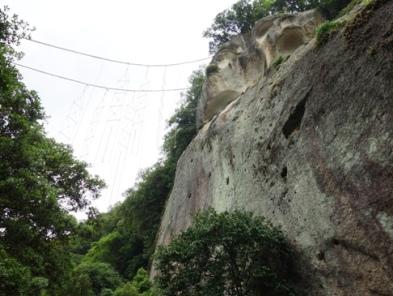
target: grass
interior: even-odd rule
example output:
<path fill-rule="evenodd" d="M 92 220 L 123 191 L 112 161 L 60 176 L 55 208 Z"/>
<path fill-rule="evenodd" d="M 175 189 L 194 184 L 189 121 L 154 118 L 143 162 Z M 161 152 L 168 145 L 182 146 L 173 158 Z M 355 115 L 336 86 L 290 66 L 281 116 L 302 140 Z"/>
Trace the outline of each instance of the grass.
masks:
<path fill-rule="evenodd" d="M 316 30 L 316 36 L 317 46 L 321 46 L 327 42 L 332 34 L 336 32 L 342 27 L 346 24 L 342 21 L 332 20 L 334 21 L 327 21 L 321 24 Z"/>
<path fill-rule="evenodd" d="M 317 46 L 321 46 L 327 42 L 332 35 L 332 34 L 336 32 L 345 25 L 347 21 L 335 19 L 336 20 L 327 21 L 320 25 L 316 30 L 316 34 Z M 352 10 L 353 10 L 356 5 L 360 5 L 367 8 L 373 4 L 376 0 L 353 0 L 339 12 L 337 18 L 341 18 L 347 14 Z"/>
<path fill-rule="evenodd" d="M 286 55 L 288 56 L 280 56 L 275 59 L 272 63 L 272 67 L 275 69 L 278 69 L 282 63 L 288 60 L 290 56 L 291 55 Z"/>
<path fill-rule="evenodd" d="M 275 68 L 279 68 L 279 67 L 284 61 L 284 57 L 282 56 L 280 56 L 274 60 L 272 64 L 272 67 Z"/>

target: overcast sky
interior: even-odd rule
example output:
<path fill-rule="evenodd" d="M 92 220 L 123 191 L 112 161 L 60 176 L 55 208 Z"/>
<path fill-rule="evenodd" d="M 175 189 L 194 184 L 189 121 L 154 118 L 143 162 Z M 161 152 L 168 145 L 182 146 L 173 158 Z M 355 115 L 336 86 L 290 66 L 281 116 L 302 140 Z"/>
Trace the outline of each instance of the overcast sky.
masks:
<path fill-rule="evenodd" d="M 142 64 L 167 64 L 208 57 L 208 41 L 202 38 L 202 33 L 212 22 L 215 15 L 233 4 L 235 0 L 197 0 L 169 0 L 165 1 L 107 0 L 1 0 L 2 6 L 8 5 L 12 11 L 36 28 L 32 35 L 32 39 L 100 56 Z M 104 190 L 101 198 L 93 204 L 104 212 L 113 204 L 123 199 L 122 193 L 133 185 L 140 171 L 152 165 L 159 159 L 163 136 L 167 127 L 166 121 L 181 102 L 180 92 L 160 93 L 153 94 L 109 91 L 72 83 L 20 68 L 25 84 L 39 93 L 48 118 L 45 125 L 48 134 L 61 142 L 72 145 L 76 157 L 89 163 L 91 172 L 100 175 L 106 182 L 108 187 Z M 49 72 L 95 84 L 132 89 L 156 89 L 185 88 L 190 73 L 206 62 L 174 67 L 137 67 L 97 60 L 24 41 L 20 48 L 26 55 L 19 63 Z"/>

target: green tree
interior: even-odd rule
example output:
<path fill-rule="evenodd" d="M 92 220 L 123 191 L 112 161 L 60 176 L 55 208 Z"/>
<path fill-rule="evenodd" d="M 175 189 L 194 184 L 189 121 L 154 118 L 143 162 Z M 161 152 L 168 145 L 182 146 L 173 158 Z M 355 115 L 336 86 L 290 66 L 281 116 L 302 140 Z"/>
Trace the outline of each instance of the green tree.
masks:
<path fill-rule="evenodd" d="M 74 270 L 72 276 L 71 285 L 69 295 L 78 296 L 84 296 L 89 295 L 100 296 L 104 289 L 109 290 L 113 290 L 122 284 L 122 280 L 120 276 L 110 265 L 106 263 L 90 262 L 84 262 L 77 266 Z M 106 293 L 109 291 L 105 291 Z"/>
<path fill-rule="evenodd" d="M 106 289 L 104 289 L 101 291 L 100 296 L 113 296 L 113 292 L 114 293 L 111 289 L 104 288 Z"/>
<path fill-rule="evenodd" d="M 209 49 L 210 53 L 215 53 L 221 45 L 230 40 L 233 36 L 251 31 L 252 27 L 257 20 L 268 15 L 268 9 L 269 3 L 262 1 L 239 0 L 231 8 L 223 11 L 216 15 L 213 23 L 203 34 L 204 37 L 212 39 L 209 43 Z"/>
<path fill-rule="evenodd" d="M 124 229 L 119 229 L 118 231 L 114 231 L 104 236 L 98 241 L 94 243 L 92 247 L 83 258 L 83 262 L 103 262 L 111 264 L 111 266 L 125 278 L 130 278 L 144 262 L 141 255 L 143 251 L 143 242 L 141 238 L 136 236 L 134 232 L 128 233 L 124 232 Z"/>
<path fill-rule="evenodd" d="M 196 111 L 199 99 L 202 91 L 202 87 L 206 77 L 205 76 L 203 69 L 198 69 L 192 73 L 189 79 L 190 86 L 183 96 L 184 100 L 181 106 L 176 110 L 174 115 L 169 120 L 170 131 L 166 134 L 164 142 L 163 150 L 167 160 L 170 164 L 172 166 L 176 166 L 178 160 L 183 152 L 197 133 L 196 124 Z M 175 167 L 171 169 L 175 171 Z"/>
<path fill-rule="evenodd" d="M 147 272 L 142 268 L 140 268 L 137 272 L 137 273 L 131 282 L 126 283 L 126 284 L 119 288 L 114 292 L 113 296 L 159 296 L 158 291 L 154 288 L 152 283 L 149 279 Z"/>
<path fill-rule="evenodd" d="M 192 226 L 176 238 L 166 247 L 160 247 L 157 254 L 158 284 L 163 291 L 163 295 L 216 295 L 235 295 L 239 296 L 252 295 L 280 295 L 293 295 L 291 280 L 294 275 L 293 270 L 293 253 L 282 232 L 260 217 L 253 217 L 251 214 L 237 211 L 232 213 L 226 212 L 219 214 L 210 210 L 197 215 Z"/>
<path fill-rule="evenodd" d="M 13 295 L 17 296 L 22 295 L 26 295 L 29 290 L 31 278 L 31 274 L 29 269 L 19 263 L 16 259 L 11 257 L 0 247 L 0 295 L 2 296 Z"/>
<path fill-rule="evenodd" d="M 96 198 L 103 185 L 102 181 L 88 173 L 86 163 L 74 159 L 70 147 L 58 143 L 46 136 L 42 124 L 45 117 L 37 94 L 27 89 L 21 81 L 21 76 L 12 63 L 17 55 L 10 45 L 18 43 L 20 38 L 26 36 L 26 32 L 18 32 L 25 27 L 25 23 L 18 20 L 17 16 L 9 17 L 7 9 L 0 10 L 0 200 L 0 246 L 9 256 L 28 269 L 35 280 L 31 282 L 30 293 L 34 287 L 39 288 L 48 283 L 48 289 L 53 293 L 61 287 L 71 268 L 71 264 L 67 249 L 69 237 L 76 227 L 76 220 L 69 215 L 69 211 L 84 209 L 89 203 L 91 198 Z"/>

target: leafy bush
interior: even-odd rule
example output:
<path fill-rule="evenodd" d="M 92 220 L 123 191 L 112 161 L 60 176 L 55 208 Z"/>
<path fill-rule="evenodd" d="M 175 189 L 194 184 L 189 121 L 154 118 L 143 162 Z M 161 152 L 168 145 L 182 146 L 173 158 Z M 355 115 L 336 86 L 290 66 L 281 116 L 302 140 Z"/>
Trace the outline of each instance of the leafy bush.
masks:
<path fill-rule="evenodd" d="M 84 262 L 78 266 L 73 272 L 69 294 L 75 296 L 99 295 L 106 289 L 105 293 L 109 292 L 106 290 L 113 290 L 121 284 L 122 280 L 120 276 L 110 265 L 105 263 L 89 262 Z"/>
<path fill-rule="evenodd" d="M 158 294 L 154 287 L 149 279 L 147 272 L 142 268 L 140 268 L 135 276 L 131 282 L 127 283 L 121 287 L 117 289 L 113 295 L 114 296 L 158 296 Z"/>
<path fill-rule="evenodd" d="M 113 291 L 110 289 L 104 288 L 106 289 L 104 289 L 101 291 L 100 296 L 113 296 Z"/>
<path fill-rule="evenodd" d="M 22 265 L 15 259 L 11 257 L 0 247 L 0 295 L 2 296 L 13 295 L 17 296 L 26 294 L 30 287 L 31 275 L 29 268 Z"/>
<path fill-rule="evenodd" d="M 262 290 L 264 295 L 295 295 L 291 286 L 291 279 L 294 274 L 292 259 L 293 255 L 290 248 L 281 231 L 262 218 L 258 217 L 253 217 L 251 213 L 245 213 L 237 211 L 232 213 L 226 212 L 218 214 L 212 210 L 196 215 L 194 223 L 191 227 L 177 237 L 166 247 L 160 247 L 157 254 L 158 284 L 163 291 L 163 295 L 238 295 L 258 295 Z"/>

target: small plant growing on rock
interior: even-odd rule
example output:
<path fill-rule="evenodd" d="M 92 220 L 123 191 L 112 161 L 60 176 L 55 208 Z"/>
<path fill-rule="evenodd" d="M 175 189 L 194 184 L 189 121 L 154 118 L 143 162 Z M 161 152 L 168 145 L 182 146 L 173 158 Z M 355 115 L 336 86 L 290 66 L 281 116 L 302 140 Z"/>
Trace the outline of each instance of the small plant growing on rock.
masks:
<path fill-rule="evenodd" d="M 272 66 L 274 69 L 278 69 L 281 65 L 283 63 L 289 59 L 290 55 L 286 55 L 288 56 L 280 56 L 278 57 L 272 62 Z"/>
<path fill-rule="evenodd" d="M 316 29 L 316 36 L 317 46 L 321 46 L 327 42 L 332 34 L 337 31 L 346 24 L 342 21 L 327 21 L 322 24 Z"/>
<path fill-rule="evenodd" d="M 223 295 L 246 296 L 257 295 L 284 296 L 295 295 L 290 283 L 293 276 L 293 253 L 282 232 L 264 219 L 259 217 L 253 217 L 251 213 L 247 213 L 236 211 L 231 213 L 225 212 L 219 214 L 212 210 L 208 210 L 197 215 L 193 225 L 175 239 L 166 247 L 159 247 L 156 264 L 159 274 L 157 279 L 163 295 L 193 295 L 216 296 Z"/>
<path fill-rule="evenodd" d="M 284 61 L 284 57 L 282 56 L 280 56 L 274 60 L 272 64 L 272 67 L 276 69 L 280 67 L 280 66 Z"/>

